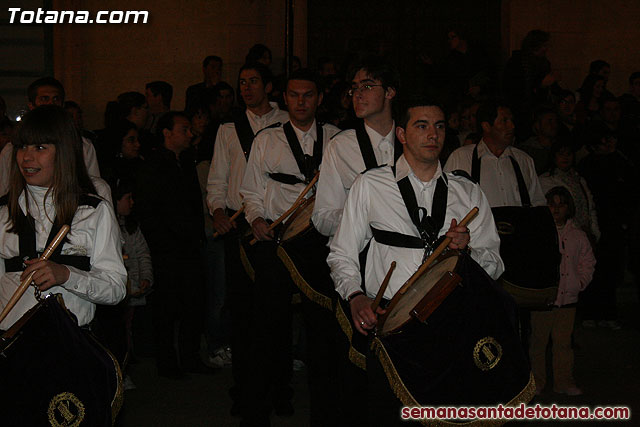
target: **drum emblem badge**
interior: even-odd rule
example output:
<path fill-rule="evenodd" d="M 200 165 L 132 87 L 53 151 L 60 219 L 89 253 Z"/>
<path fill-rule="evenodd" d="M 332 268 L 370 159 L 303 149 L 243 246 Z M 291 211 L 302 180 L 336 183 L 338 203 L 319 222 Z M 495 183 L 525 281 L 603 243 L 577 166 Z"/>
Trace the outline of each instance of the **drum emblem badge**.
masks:
<path fill-rule="evenodd" d="M 55 396 L 50 402 L 48 410 L 48 416 L 51 426 L 58 427 L 75 427 L 80 425 L 84 418 L 85 414 L 85 409 L 83 403 L 72 393 L 66 391 Z"/>
<path fill-rule="evenodd" d="M 484 371 L 488 371 L 494 368 L 499 362 L 502 356 L 502 346 L 492 337 L 486 337 L 479 340 L 476 344 L 473 351 L 474 364 L 480 369 Z"/>
<path fill-rule="evenodd" d="M 515 233 L 515 226 L 508 222 L 502 221 L 498 221 L 497 223 L 496 221 L 496 227 L 499 235 L 511 235 Z"/>

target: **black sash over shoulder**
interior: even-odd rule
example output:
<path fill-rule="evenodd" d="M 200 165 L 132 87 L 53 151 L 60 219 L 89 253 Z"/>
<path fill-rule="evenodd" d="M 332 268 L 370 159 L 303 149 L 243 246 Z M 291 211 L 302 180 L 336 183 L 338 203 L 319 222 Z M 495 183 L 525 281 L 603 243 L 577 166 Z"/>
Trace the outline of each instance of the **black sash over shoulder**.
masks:
<path fill-rule="evenodd" d="M 255 134 L 254 134 L 245 111 L 243 111 L 234 115 L 233 120 L 238 138 L 246 159 L 248 159 Z"/>
<path fill-rule="evenodd" d="M 282 183 L 287 184 L 309 183 L 312 179 L 319 167 L 322 160 L 323 142 L 323 128 L 321 123 L 316 122 L 316 140 L 313 147 L 313 155 L 311 156 L 304 154 L 303 150 L 291 123 L 292 122 L 288 122 L 283 125 L 283 130 L 290 148 L 300 171 L 305 177 L 304 181 L 292 174 L 276 173 L 269 174 L 270 178 Z"/>
<path fill-rule="evenodd" d="M 35 221 L 30 215 L 26 216 L 20 211 L 24 221 L 20 221 L 27 226 L 18 231 L 19 243 L 19 256 L 4 260 L 6 272 L 12 272 L 23 271 L 27 266 L 23 263 L 27 259 L 33 259 L 40 256 L 36 249 L 36 242 Z M 57 263 L 75 267 L 83 271 L 90 271 L 90 259 L 88 256 L 72 255 L 61 255 L 63 245 L 59 245 L 50 257 L 50 260 Z M 83 196 L 80 201 L 80 205 L 92 206 L 94 209 L 99 204 L 101 200 L 92 196 Z M 54 223 L 49 234 L 45 247 L 50 244 L 59 231 L 61 227 Z"/>

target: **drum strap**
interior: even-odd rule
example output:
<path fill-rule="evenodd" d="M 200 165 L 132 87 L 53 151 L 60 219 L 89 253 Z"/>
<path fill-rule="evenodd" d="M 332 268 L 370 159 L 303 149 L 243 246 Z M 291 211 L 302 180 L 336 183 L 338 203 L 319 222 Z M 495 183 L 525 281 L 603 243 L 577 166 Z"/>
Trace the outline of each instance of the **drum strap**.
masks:
<path fill-rule="evenodd" d="M 21 224 L 27 224 L 18 231 L 19 243 L 19 256 L 4 260 L 6 272 L 15 272 L 22 271 L 27 267 L 24 263 L 24 259 L 33 259 L 40 256 L 36 249 L 36 244 L 35 221 L 31 215 L 27 216 L 20 210 L 20 214 L 22 218 Z M 63 245 L 59 245 L 49 259 L 57 263 L 72 266 L 84 271 L 90 271 L 90 258 L 86 256 L 72 255 L 61 255 Z M 54 223 L 49 234 L 45 247 L 49 245 L 62 226 Z M 95 207 L 101 201 L 91 196 L 82 196 L 80 203 L 92 205 Z"/>
<path fill-rule="evenodd" d="M 531 205 L 530 197 L 525 183 L 524 178 L 518 163 L 513 156 L 508 156 L 512 164 L 518 185 L 521 201 L 523 207 L 530 207 Z M 473 151 L 472 162 L 471 175 L 474 181 L 479 184 L 480 182 L 480 177 L 481 161 L 478 156 L 478 149 L 476 144 Z"/>
<path fill-rule="evenodd" d="M 238 138 L 246 159 L 248 159 L 253 141 L 255 136 L 251 127 L 247 116 L 245 110 L 234 115 L 233 120 Z"/>
<path fill-rule="evenodd" d="M 368 170 L 379 167 L 375 155 L 370 138 L 365 129 L 364 121 L 362 120 L 355 126 L 356 135 L 359 146 L 365 165 L 365 171 Z M 403 149 L 401 144 L 394 135 L 394 163 L 402 155 Z"/>
<path fill-rule="evenodd" d="M 323 129 L 322 124 L 316 121 L 316 133 L 317 137 L 314 143 L 312 156 L 304 154 L 303 150 L 291 123 L 292 122 L 288 122 L 283 125 L 283 130 L 293 155 L 300 171 L 305 177 L 305 183 L 309 183 L 319 168 L 322 159 L 323 137 Z M 278 174 L 282 176 L 286 174 Z"/>
<path fill-rule="evenodd" d="M 437 182 L 432 203 L 432 212 L 431 216 L 427 215 L 426 208 L 418 206 L 414 190 L 408 176 L 397 182 L 401 194 L 410 217 L 413 223 L 419 231 L 420 237 L 411 236 L 399 233 L 382 230 L 371 227 L 373 235 L 377 242 L 390 246 L 410 248 L 425 248 L 425 256 L 428 256 L 434 249 L 438 240 L 438 233 L 442 228 L 445 220 L 448 192 L 445 175 L 442 175 Z M 395 176 L 395 167 L 393 170 Z"/>

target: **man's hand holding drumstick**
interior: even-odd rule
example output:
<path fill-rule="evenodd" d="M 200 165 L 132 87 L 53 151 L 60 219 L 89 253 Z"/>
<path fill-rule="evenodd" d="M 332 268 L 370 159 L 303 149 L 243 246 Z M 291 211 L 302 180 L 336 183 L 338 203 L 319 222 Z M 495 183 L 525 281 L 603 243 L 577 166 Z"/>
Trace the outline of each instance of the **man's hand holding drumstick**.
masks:
<path fill-rule="evenodd" d="M 359 332 L 365 335 L 369 335 L 367 331 L 373 329 L 377 324 L 377 315 L 381 315 L 386 312 L 374 303 L 375 301 L 363 294 L 353 297 L 350 301 L 351 312 L 354 325 Z M 447 238 L 451 239 L 448 245 L 449 249 L 465 249 L 470 240 L 469 229 L 464 225 L 458 225 L 456 219 L 452 219 L 450 227 L 446 234 Z M 386 277 L 381 289 L 386 287 L 392 271 L 392 267 Z"/>

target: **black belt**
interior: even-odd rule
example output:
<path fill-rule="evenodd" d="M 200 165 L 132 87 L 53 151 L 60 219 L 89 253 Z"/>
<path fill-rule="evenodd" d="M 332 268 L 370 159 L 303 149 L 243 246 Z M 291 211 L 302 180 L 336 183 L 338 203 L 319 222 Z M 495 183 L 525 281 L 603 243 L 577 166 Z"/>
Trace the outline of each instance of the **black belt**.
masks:
<path fill-rule="evenodd" d="M 422 249 L 426 246 L 421 238 L 390 231 L 381 230 L 371 227 L 374 239 L 379 243 L 389 246 L 418 249 Z"/>
<path fill-rule="evenodd" d="M 90 258 L 86 256 L 72 255 L 60 255 L 51 260 L 59 264 L 71 266 L 83 271 L 90 271 L 91 268 L 90 263 Z M 6 272 L 13 272 L 24 271 L 26 267 L 23 259 L 18 256 L 4 260 Z"/>
<path fill-rule="evenodd" d="M 278 182 L 285 184 L 294 185 L 300 183 L 305 183 L 304 181 L 298 178 L 294 175 L 281 173 L 270 173 L 269 176 L 272 179 Z"/>

